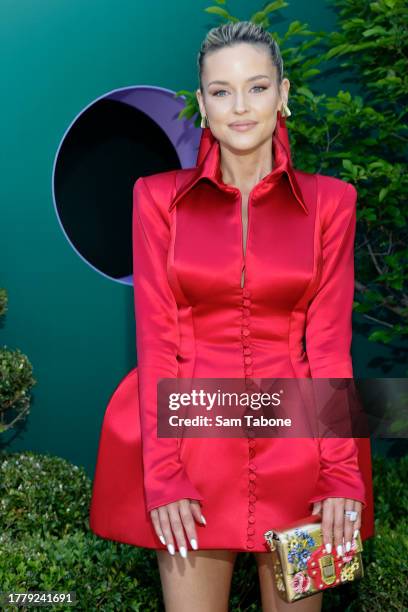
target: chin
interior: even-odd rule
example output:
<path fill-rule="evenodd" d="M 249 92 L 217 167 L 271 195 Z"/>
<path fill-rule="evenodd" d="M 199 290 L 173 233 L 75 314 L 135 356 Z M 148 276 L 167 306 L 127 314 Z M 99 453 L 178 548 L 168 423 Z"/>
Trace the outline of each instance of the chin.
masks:
<path fill-rule="evenodd" d="M 264 139 L 257 135 L 251 134 L 241 133 L 229 138 L 228 141 L 231 147 L 235 148 L 235 149 L 243 151 L 255 148 L 261 145 Z"/>

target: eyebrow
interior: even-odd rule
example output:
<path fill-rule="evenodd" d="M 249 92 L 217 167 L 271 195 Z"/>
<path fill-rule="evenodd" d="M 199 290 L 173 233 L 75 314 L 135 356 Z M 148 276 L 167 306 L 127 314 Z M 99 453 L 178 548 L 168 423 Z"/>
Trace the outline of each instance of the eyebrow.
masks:
<path fill-rule="evenodd" d="M 261 78 L 265 78 L 269 79 L 271 78 L 267 75 L 261 74 L 257 75 L 256 75 L 247 79 L 247 81 L 253 81 Z M 229 81 L 215 80 L 208 83 L 208 87 L 209 86 L 212 84 L 229 85 Z"/>

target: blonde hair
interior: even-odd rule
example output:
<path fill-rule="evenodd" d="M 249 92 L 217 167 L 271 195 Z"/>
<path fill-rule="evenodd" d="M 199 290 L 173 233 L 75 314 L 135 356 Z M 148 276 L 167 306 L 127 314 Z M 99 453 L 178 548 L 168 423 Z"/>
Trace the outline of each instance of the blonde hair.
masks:
<path fill-rule="evenodd" d="M 202 81 L 203 64 L 206 55 L 223 47 L 229 47 L 239 43 L 246 42 L 252 44 L 261 44 L 266 46 L 269 51 L 273 64 L 277 70 L 278 86 L 283 78 L 283 62 L 280 50 L 278 44 L 268 31 L 261 26 L 249 21 L 240 21 L 238 22 L 229 22 L 217 27 L 210 29 L 202 43 L 198 55 L 197 60 L 199 87 L 203 92 Z"/>

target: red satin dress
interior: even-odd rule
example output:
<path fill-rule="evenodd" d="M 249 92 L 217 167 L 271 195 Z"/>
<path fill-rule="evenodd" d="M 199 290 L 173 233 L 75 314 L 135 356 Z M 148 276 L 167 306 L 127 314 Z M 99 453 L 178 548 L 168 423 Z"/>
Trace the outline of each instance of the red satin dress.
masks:
<path fill-rule="evenodd" d="M 351 345 L 354 284 L 354 247 L 357 191 L 353 185 L 337 178 L 293 169 L 284 117 L 279 115 L 273 138 L 273 170 L 251 190 L 248 203 L 248 227 L 246 251 L 244 256 L 241 195 L 238 189 L 222 182 L 219 144 L 207 127 L 203 130 L 196 167 L 169 171 L 137 179 L 133 192 L 133 259 L 136 336 L 138 363 L 117 386 L 107 406 L 100 436 L 90 511 L 90 529 L 100 537 L 142 547 L 165 549 L 155 533 L 149 514 L 150 509 L 184 498 L 199 500 L 208 525 L 195 524 L 200 548 L 267 552 L 264 532 L 310 517 L 314 501 L 334 496 L 351 498 L 363 502 L 361 539 L 374 535 L 370 438 L 161 438 L 157 436 L 157 381 L 161 378 L 271 378 L 321 378 L 352 377 Z M 245 265 L 245 284 L 240 286 Z M 301 344 L 305 336 L 306 352 Z"/>

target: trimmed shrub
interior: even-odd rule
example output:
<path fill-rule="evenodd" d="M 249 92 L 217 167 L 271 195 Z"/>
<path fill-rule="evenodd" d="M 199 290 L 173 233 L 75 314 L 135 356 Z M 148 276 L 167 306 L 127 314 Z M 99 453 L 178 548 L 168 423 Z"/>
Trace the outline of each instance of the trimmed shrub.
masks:
<path fill-rule="evenodd" d="M 89 510 L 91 483 L 84 470 L 61 458 L 25 452 L 8 454 L 0 453 L 0 583 L 3 591 L 49 590 L 66 592 L 75 590 L 78 603 L 74 608 L 84 610 L 95 609 L 110 610 L 163 610 L 162 594 L 155 551 L 101 539 L 89 530 Z M 373 456 L 373 467 L 376 525 L 376 536 L 364 542 L 363 558 L 365 575 L 361 580 L 327 591 L 324 596 L 323 610 L 382 612 L 385 605 L 391 611 L 408 609 L 406 589 L 408 573 L 408 532 L 406 518 L 408 457 L 397 459 Z M 230 609 L 237 612 L 254 612 L 259 609 L 260 593 L 255 560 L 249 552 L 237 555 L 231 588 Z"/>

